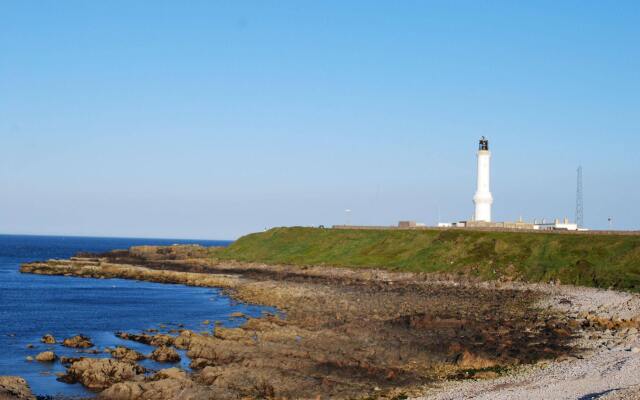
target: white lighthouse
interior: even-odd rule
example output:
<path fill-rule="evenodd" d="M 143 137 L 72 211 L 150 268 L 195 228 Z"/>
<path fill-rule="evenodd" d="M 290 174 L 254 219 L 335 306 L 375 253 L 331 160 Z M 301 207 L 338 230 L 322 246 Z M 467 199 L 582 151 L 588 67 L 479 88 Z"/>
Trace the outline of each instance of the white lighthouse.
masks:
<path fill-rule="evenodd" d="M 493 199 L 490 189 L 490 164 L 491 154 L 489 150 L 489 144 L 487 139 L 483 136 L 479 142 L 479 149 L 477 155 L 477 190 L 473 198 L 475 206 L 475 221 L 491 222 L 491 211 Z"/>

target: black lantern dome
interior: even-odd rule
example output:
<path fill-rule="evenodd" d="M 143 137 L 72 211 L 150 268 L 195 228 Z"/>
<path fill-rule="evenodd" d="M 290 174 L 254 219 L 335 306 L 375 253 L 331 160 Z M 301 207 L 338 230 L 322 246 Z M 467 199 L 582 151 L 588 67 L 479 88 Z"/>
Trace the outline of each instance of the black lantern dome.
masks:
<path fill-rule="evenodd" d="M 483 136 L 482 136 L 479 142 L 479 150 L 482 151 L 488 151 L 489 149 L 489 141 Z"/>

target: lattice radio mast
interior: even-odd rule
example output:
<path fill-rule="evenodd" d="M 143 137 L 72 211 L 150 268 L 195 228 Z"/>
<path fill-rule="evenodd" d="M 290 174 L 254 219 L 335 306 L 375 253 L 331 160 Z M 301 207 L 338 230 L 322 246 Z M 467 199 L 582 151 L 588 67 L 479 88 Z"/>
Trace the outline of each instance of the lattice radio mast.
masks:
<path fill-rule="evenodd" d="M 583 203 L 583 183 L 582 170 L 582 166 L 579 166 L 577 170 L 577 178 L 576 201 L 576 213 L 575 217 L 576 223 L 579 228 L 582 228 L 584 224 Z"/>

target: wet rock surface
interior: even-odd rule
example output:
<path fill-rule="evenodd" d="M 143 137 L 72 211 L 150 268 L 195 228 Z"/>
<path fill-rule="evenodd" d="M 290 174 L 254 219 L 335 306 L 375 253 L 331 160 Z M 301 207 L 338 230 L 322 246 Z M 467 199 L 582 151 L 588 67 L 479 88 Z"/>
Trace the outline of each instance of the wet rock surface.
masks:
<path fill-rule="evenodd" d="M 229 399 L 248 398 L 342 399 L 361 398 L 394 398 L 421 393 L 432 384 L 450 379 L 493 378 L 514 367 L 566 357 L 580 356 L 581 350 L 573 345 L 574 340 L 586 332 L 596 335 L 609 330 L 637 328 L 635 320 L 623 322 L 595 316 L 567 314 L 537 306 L 542 296 L 541 292 L 499 283 L 481 284 L 466 278 L 319 267 L 294 267 L 228 263 L 221 265 L 199 255 L 176 253 L 170 248 L 146 249 L 95 256 L 89 263 L 82 259 L 23 265 L 23 272 L 99 277 L 113 277 L 226 288 L 237 300 L 279 307 L 287 316 L 270 315 L 257 319 L 247 318 L 241 327 L 232 329 L 216 326 L 211 333 L 197 333 L 183 330 L 177 335 L 120 332 L 117 337 L 157 347 L 154 360 L 176 352 L 173 347 L 186 350 L 194 372 L 184 375 L 174 372 L 146 377 L 130 362 L 106 360 L 117 364 L 82 360 L 71 364 L 67 381 L 78 382 L 96 390 L 103 389 L 101 397 L 119 399 L 201 398 Z"/>
<path fill-rule="evenodd" d="M 56 343 L 56 339 L 51 335 L 50 334 L 46 334 L 41 338 L 41 342 L 47 344 L 54 344 Z"/>
<path fill-rule="evenodd" d="M 181 359 L 177 351 L 170 347 L 162 345 L 156 349 L 151 353 L 150 358 L 158 362 L 171 363 L 177 362 Z"/>
<path fill-rule="evenodd" d="M 193 381 L 182 371 L 174 368 L 160 371 L 150 378 L 143 382 L 125 382 L 116 384 L 104 391 L 99 395 L 99 399 L 120 400 L 149 399 L 180 399 L 191 400 L 210 399 L 210 391 L 205 387 L 200 385 Z"/>
<path fill-rule="evenodd" d="M 81 358 L 80 360 L 72 363 L 65 375 L 58 379 L 67 383 L 79 383 L 92 390 L 103 390 L 117 383 L 125 381 L 134 380 L 139 377 L 145 372 L 144 368 L 136 364 L 110 359 Z"/>
<path fill-rule="evenodd" d="M 131 363 L 135 363 L 146 358 L 144 355 L 132 349 L 125 347 L 121 346 L 117 346 L 117 347 L 109 352 L 113 358 L 122 361 Z"/>
<path fill-rule="evenodd" d="M 94 346 L 90 339 L 86 336 L 82 335 L 77 335 L 70 338 L 63 339 L 62 345 L 66 347 L 75 348 L 89 348 Z"/>
<path fill-rule="evenodd" d="M 80 361 L 83 358 L 81 357 L 73 357 L 63 356 L 61 357 L 60 358 L 60 363 L 65 366 L 67 366 L 67 367 L 76 362 Z"/>
<path fill-rule="evenodd" d="M 144 333 L 142 334 L 136 334 L 124 332 L 119 332 L 115 335 L 121 339 L 134 341 L 136 342 L 153 346 L 169 346 L 173 345 L 175 338 L 172 336 L 165 334 L 159 334 L 153 335 Z"/>
<path fill-rule="evenodd" d="M 44 351 L 46 352 L 42 352 L 37 355 L 36 354 L 35 360 L 41 362 L 54 362 L 57 358 L 56 354 L 54 352 L 50 351 Z"/>
<path fill-rule="evenodd" d="M 0 376 L 0 400 L 33 400 L 37 399 L 33 395 L 27 383 L 24 379 L 19 377 L 5 376 Z"/>

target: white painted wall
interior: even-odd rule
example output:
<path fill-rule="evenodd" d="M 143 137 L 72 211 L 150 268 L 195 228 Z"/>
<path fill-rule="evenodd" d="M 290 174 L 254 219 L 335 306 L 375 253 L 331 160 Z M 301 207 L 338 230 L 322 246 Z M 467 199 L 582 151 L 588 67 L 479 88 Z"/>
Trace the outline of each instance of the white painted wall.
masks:
<path fill-rule="evenodd" d="M 480 221 L 491 222 L 491 211 L 493 199 L 490 189 L 490 165 L 491 153 L 487 150 L 480 150 L 477 154 L 477 190 L 473 198 L 475 205 L 475 220 Z"/>

